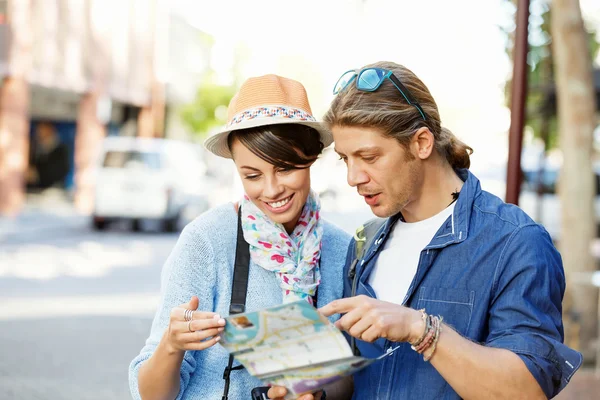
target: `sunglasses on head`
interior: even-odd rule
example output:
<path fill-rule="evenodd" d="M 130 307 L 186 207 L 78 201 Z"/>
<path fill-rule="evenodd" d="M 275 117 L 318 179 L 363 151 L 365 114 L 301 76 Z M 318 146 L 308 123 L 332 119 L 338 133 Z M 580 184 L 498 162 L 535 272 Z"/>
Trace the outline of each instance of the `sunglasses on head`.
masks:
<path fill-rule="evenodd" d="M 390 80 L 402 95 L 409 105 L 414 106 L 419 112 L 425 121 L 426 117 L 421 107 L 408 90 L 393 73 L 392 71 L 380 68 L 366 68 L 359 71 L 355 70 L 350 70 L 344 73 L 338 80 L 334 87 L 333 94 L 336 95 L 342 91 L 354 81 L 356 81 L 356 88 L 361 91 L 372 92 L 376 91 L 386 79 Z"/>

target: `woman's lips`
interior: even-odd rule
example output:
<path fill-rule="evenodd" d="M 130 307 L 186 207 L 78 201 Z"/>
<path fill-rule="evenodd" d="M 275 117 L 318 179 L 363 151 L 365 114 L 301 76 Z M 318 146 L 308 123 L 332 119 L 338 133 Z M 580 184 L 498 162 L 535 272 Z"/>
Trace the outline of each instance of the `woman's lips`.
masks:
<path fill-rule="evenodd" d="M 273 207 L 271 204 L 277 203 L 282 202 L 281 201 L 275 202 L 264 202 L 265 206 L 266 207 L 268 211 L 278 214 L 283 213 L 290 209 L 291 206 L 294 200 L 294 194 L 293 194 L 282 201 L 289 199 L 285 204 L 279 207 Z"/>

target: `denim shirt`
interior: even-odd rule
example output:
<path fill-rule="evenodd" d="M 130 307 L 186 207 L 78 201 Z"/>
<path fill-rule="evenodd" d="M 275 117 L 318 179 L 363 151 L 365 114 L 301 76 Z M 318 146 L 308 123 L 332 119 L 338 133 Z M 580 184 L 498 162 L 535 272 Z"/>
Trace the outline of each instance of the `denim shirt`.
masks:
<path fill-rule="evenodd" d="M 518 207 L 508 204 L 481 189 L 478 179 L 466 169 L 458 172 L 464 184 L 452 214 L 421 253 L 417 270 L 403 304 L 414 309 L 425 309 L 430 314 L 443 316 L 445 322 L 463 336 L 485 346 L 510 350 L 520 357 L 548 397 L 553 397 L 567 384 L 582 362 L 581 354 L 563 345 L 562 302 L 565 286 L 565 278 L 561 258 L 546 230 L 530 218 Z M 401 345 L 395 352 L 354 375 L 354 399 L 456 399 L 460 397 L 430 363 L 425 362 L 407 343 L 399 344 L 382 338 L 372 343 L 357 340 L 357 345 L 363 357 L 376 357 L 396 346 Z M 369 277 L 389 233 L 399 215 L 388 219 L 378 233 L 373 243 L 357 266 L 358 285 L 356 294 L 377 298 L 369 282 Z M 345 270 L 344 297 L 351 296 L 351 281 L 348 277 L 348 268 L 354 257 L 354 241 L 349 248 Z M 402 260 L 398 259 L 398 268 L 402 268 Z"/>

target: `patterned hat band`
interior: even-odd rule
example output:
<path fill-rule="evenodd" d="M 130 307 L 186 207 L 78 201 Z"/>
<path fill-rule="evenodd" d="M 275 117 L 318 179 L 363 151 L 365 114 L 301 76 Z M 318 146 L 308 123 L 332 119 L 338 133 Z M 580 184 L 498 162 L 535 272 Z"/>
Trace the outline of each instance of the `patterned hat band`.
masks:
<path fill-rule="evenodd" d="M 296 121 L 310 121 L 315 122 L 316 120 L 312 115 L 301 109 L 284 106 L 267 106 L 263 107 L 260 107 L 247 110 L 239 113 L 232 118 L 227 125 L 228 129 L 243 122 L 251 120 L 266 118 L 287 118 Z"/>

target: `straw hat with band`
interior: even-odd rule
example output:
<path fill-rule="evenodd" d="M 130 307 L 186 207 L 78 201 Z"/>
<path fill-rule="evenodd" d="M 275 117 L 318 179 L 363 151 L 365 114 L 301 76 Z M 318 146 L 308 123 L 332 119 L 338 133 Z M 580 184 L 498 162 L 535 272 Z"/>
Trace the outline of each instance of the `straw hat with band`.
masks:
<path fill-rule="evenodd" d="M 230 102 L 228 109 L 228 122 L 225 129 L 208 138 L 204 144 L 206 149 L 219 156 L 227 158 L 232 158 L 227 139 L 231 131 L 278 124 L 299 124 L 311 127 L 319 132 L 321 141 L 326 148 L 334 141 L 330 131 L 313 117 L 306 91 L 302 84 L 294 80 L 271 74 L 258 77 L 250 78 L 244 82 L 239 91 Z"/>

